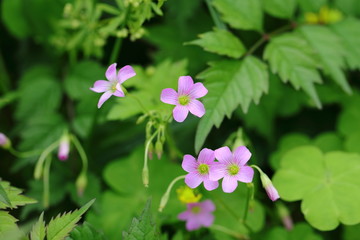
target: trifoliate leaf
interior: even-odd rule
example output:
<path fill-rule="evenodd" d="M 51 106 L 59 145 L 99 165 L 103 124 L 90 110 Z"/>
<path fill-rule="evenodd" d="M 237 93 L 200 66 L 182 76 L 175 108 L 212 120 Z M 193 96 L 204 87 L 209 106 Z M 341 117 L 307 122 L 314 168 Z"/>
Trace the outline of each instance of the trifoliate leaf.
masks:
<path fill-rule="evenodd" d="M 200 46 L 206 51 L 216 53 L 220 55 L 223 55 L 235 58 L 241 57 L 246 51 L 245 47 L 240 40 L 229 31 L 222 29 L 215 28 L 214 31 L 209 32 L 205 33 L 199 35 L 199 39 L 186 43 L 188 44 L 192 44 Z"/>
<path fill-rule="evenodd" d="M 216 8 L 222 15 L 223 20 L 228 23 L 235 28 L 247 30 L 256 30 L 262 32 L 263 28 L 262 25 L 263 17 L 263 13 L 261 4 L 261 0 L 243 0 L 239 1 L 227 0 L 214 0 L 213 3 Z"/>
<path fill-rule="evenodd" d="M 247 112 L 249 106 L 252 101 L 259 103 L 261 96 L 268 91 L 268 75 L 266 65 L 256 57 L 249 56 L 240 61 L 221 61 L 211 63 L 209 68 L 199 75 L 198 77 L 205 80 L 205 85 L 209 91 L 204 100 L 204 102 L 206 113 L 201 119 L 197 129 L 195 144 L 195 148 L 198 153 L 212 127 L 214 126 L 219 127 L 225 116 L 230 117 L 233 111 L 240 105 L 241 105 L 243 112 Z"/>
<path fill-rule="evenodd" d="M 86 222 L 84 222 L 81 226 L 77 226 L 70 234 L 70 236 L 65 239 L 68 240 L 105 240 L 105 235 L 99 232 L 90 224 Z"/>
<path fill-rule="evenodd" d="M 360 69 L 360 20 L 353 18 L 348 18 L 336 24 L 331 25 L 331 27 L 335 32 L 340 39 L 345 51 L 345 59 L 347 63 L 351 69 Z"/>
<path fill-rule="evenodd" d="M 273 73 L 278 73 L 283 82 L 290 81 L 296 90 L 303 89 L 312 99 L 318 108 L 321 108 L 321 104 L 314 86 L 314 83 L 321 83 L 322 81 L 319 73 L 317 69 L 318 65 L 311 49 L 303 38 L 295 34 L 289 33 L 291 34 L 285 34 L 271 39 L 269 44 L 266 47 L 264 53 L 264 59 L 268 60 Z"/>
<path fill-rule="evenodd" d="M 42 212 L 37 222 L 36 223 L 33 227 L 30 233 L 30 239 L 33 240 L 43 240 L 45 237 L 45 223 L 43 219 L 43 217 L 44 213 Z"/>
<path fill-rule="evenodd" d="M 83 214 L 88 210 L 95 200 L 96 199 L 93 199 L 85 205 L 78 210 L 68 213 L 66 213 L 60 216 L 60 214 L 54 219 L 51 220 L 47 227 L 47 240 L 61 240 L 65 238 L 72 230 L 76 225 L 76 224 L 80 219 Z"/>
<path fill-rule="evenodd" d="M 299 223 L 294 226 L 294 228 L 290 230 L 286 230 L 285 228 L 281 227 L 277 227 L 273 228 L 266 234 L 264 238 L 261 239 L 266 240 L 322 240 L 322 237 L 316 233 L 314 231 L 308 224 L 304 223 Z"/>
<path fill-rule="evenodd" d="M 344 74 L 343 69 L 345 65 L 344 54 L 344 50 L 338 37 L 328 28 L 324 26 L 314 26 L 307 25 L 299 28 L 298 31 L 302 34 L 314 51 L 318 56 L 321 64 L 325 73 L 331 77 L 345 92 L 349 94 L 351 93 L 351 89 L 348 83 Z"/>
<path fill-rule="evenodd" d="M 287 19 L 292 17 L 294 13 L 296 7 L 297 1 L 295 0 L 285 0 L 287 1 L 281 0 L 265 0 L 267 1 L 263 1 L 265 11 L 271 15 L 272 15 L 279 18 L 283 18 Z"/>
<path fill-rule="evenodd" d="M 17 208 L 18 206 L 22 206 L 26 204 L 36 203 L 36 200 L 30 198 L 23 195 L 21 195 L 22 191 L 22 190 L 12 186 L 11 187 L 9 182 L 1 181 L 0 183 L 6 194 L 11 205 L 8 204 L 4 202 L 0 202 L 0 209 L 11 208 Z"/>
<path fill-rule="evenodd" d="M 151 213 L 151 201 L 150 198 L 147 202 L 145 207 L 140 217 L 138 218 L 134 217 L 132 223 L 128 232 L 123 232 L 123 239 L 126 240 L 135 240 L 139 239 L 148 240 L 159 240 L 160 236 L 156 229 L 156 227 L 152 220 Z"/>
<path fill-rule="evenodd" d="M 280 170 L 277 171 L 274 177 L 273 182 L 283 200 L 290 201 L 302 200 L 301 206 L 301 210 L 304 215 L 306 220 L 314 227 L 323 231 L 335 229 L 340 223 L 348 225 L 356 224 L 360 222 L 360 207 L 358 203 L 360 202 L 360 178 L 358 177 L 360 173 L 360 155 L 347 153 L 338 151 L 324 154 L 318 148 L 310 146 L 302 146 L 294 149 L 286 153 L 281 162 Z"/>

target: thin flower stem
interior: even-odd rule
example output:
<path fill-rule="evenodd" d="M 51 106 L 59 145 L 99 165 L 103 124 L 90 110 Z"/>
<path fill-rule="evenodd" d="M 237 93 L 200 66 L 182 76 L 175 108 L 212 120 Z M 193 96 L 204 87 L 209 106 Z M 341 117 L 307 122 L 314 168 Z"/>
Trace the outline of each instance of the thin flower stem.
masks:
<path fill-rule="evenodd" d="M 249 209 L 249 202 L 253 200 L 254 186 L 253 184 L 247 184 L 248 189 L 247 194 L 247 196 L 245 204 L 244 214 L 242 219 L 242 223 L 243 221 L 244 225 L 246 225 L 247 213 L 248 215 Z"/>
<path fill-rule="evenodd" d="M 249 238 L 248 236 L 241 234 L 225 227 L 220 225 L 214 224 L 213 224 L 208 228 L 222 232 L 237 239 L 246 240 L 250 239 Z"/>
<path fill-rule="evenodd" d="M 115 42 L 114 46 L 112 50 L 112 53 L 110 58 L 109 65 L 113 63 L 117 60 L 122 41 L 122 38 L 118 37 Z"/>
<path fill-rule="evenodd" d="M 82 163 L 82 168 L 81 173 L 86 173 L 88 168 L 88 159 L 84 149 L 81 144 L 80 142 L 75 135 L 71 135 L 71 139 L 80 156 Z"/>
<path fill-rule="evenodd" d="M 163 196 L 161 199 L 159 209 L 157 209 L 161 212 L 166 205 L 170 195 L 170 193 L 175 183 L 180 180 L 185 179 L 186 175 L 182 175 L 180 176 L 179 176 L 172 180 Z"/>
<path fill-rule="evenodd" d="M 44 208 L 48 208 L 49 207 L 50 197 L 50 183 L 49 185 L 50 177 L 50 168 L 52 159 L 52 155 L 48 155 L 44 164 L 43 177 L 43 187 L 44 185 L 43 194 L 43 204 Z"/>
<path fill-rule="evenodd" d="M 43 169 L 43 165 L 46 158 L 59 144 L 59 141 L 57 140 L 46 148 L 41 154 L 37 163 L 35 167 L 34 174 L 34 178 L 39 180 L 42 175 Z"/>
<path fill-rule="evenodd" d="M 225 24 L 223 23 L 219 17 L 219 16 L 215 9 L 213 8 L 212 4 L 212 0 L 207 0 L 205 1 L 209 10 L 211 17 L 217 28 L 226 30 L 227 28 Z"/>
<path fill-rule="evenodd" d="M 8 149 L 10 153 L 17 157 L 22 158 L 26 158 L 38 155 L 43 151 L 41 150 L 35 150 L 24 152 L 20 152 L 11 147 Z"/>
<path fill-rule="evenodd" d="M 148 150 L 150 145 L 152 141 L 155 137 L 157 134 L 158 130 L 156 130 L 151 136 L 146 143 L 144 157 L 144 166 L 142 172 L 142 177 L 143 183 L 145 187 L 148 187 L 149 183 L 149 178 L 148 161 Z"/>

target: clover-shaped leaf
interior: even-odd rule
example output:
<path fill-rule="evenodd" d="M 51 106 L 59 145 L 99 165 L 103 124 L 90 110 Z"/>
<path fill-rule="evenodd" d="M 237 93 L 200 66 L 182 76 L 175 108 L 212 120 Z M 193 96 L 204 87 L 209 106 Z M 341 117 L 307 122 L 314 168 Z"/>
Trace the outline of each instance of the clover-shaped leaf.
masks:
<path fill-rule="evenodd" d="M 310 146 L 303 146 L 294 149 L 286 153 L 282 159 L 280 168 L 276 173 L 274 177 L 274 185 L 277 187 L 281 197 L 285 200 L 292 201 L 302 200 L 301 209 L 307 221 L 314 227 L 320 230 L 330 230 L 334 229 L 341 223 L 350 225 L 355 224 L 360 222 L 360 187 L 360 155 L 337 151 L 324 154 L 318 148 Z"/>

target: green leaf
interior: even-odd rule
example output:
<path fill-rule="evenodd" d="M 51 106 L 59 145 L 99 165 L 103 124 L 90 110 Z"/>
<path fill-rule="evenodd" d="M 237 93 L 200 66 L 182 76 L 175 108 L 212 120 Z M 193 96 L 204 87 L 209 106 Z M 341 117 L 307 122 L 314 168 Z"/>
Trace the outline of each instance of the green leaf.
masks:
<path fill-rule="evenodd" d="M 105 238 L 104 234 L 101 233 L 96 230 L 92 225 L 87 222 L 84 222 L 81 226 L 77 226 L 70 234 L 70 236 L 65 239 L 68 240 L 105 240 Z"/>
<path fill-rule="evenodd" d="M 150 198 L 147 202 L 145 207 L 140 217 L 138 218 L 134 218 L 128 232 L 123 232 L 123 236 L 124 240 L 135 240 L 139 239 L 148 240 L 159 240 L 160 238 L 155 225 L 152 220 L 151 215 L 151 201 Z"/>
<path fill-rule="evenodd" d="M 11 239 L 18 240 L 23 235 L 21 231 L 19 230 L 17 224 L 16 226 L 17 219 L 16 219 L 7 212 L 3 211 L 0 211 L 0 239 Z"/>
<path fill-rule="evenodd" d="M 204 102 L 206 113 L 201 119 L 198 126 L 195 141 L 195 148 L 198 153 L 211 129 L 214 126 L 219 127 L 225 116 L 230 117 L 232 113 L 238 106 L 240 104 L 242 108 L 243 112 L 247 112 L 249 106 L 252 100 L 257 104 L 258 104 L 262 95 L 268 91 L 268 75 L 266 65 L 256 57 L 248 56 L 240 61 L 221 61 L 211 63 L 209 68 L 199 75 L 198 77 L 205 80 L 205 85 L 209 92 L 204 99 Z"/>
<path fill-rule="evenodd" d="M 333 230 L 341 223 L 348 225 L 356 224 L 360 222 L 360 207 L 358 203 L 360 202 L 360 178 L 358 178 L 360 171 L 360 155 L 347 153 L 338 151 L 324 154 L 317 148 L 310 146 L 304 146 L 293 149 L 285 154 L 281 161 L 281 168 L 276 173 L 273 180 L 274 184 L 277 188 L 281 197 L 287 201 L 293 201 L 302 200 L 301 206 L 301 210 L 304 215 L 306 220 L 314 227 L 322 231 Z"/>
<path fill-rule="evenodd" d="M 340 39 L 341 43 L 344 48 L 346 54 L 345 59 L 347 63 L 351 69 L 360 69 L 360 20 L 353 18 L 347 18 L 345 20 L 330 26 L 335 32 Z"/>
<path fill-rule="evenodd" d="M 261 4 L 260 0 L 243 0 L 239 1 L 227 0 L 214 0 L 213 4 L 222 15 L 223 20 L 228 23 L 235 28 L 247 30 L 256 30 L 262 33 L 263 29 L 262 25 L 263 17 L 263 13 Z"/>
<path fill-rule="evenodd" d="M 321 236 L 314 232 L 314 231 L 308 224 L 304 223 L 299 223 L 294 226 L 294 228 L 290 230 L 286 230 L 285 228 L 281 227 L 276 227 L 271 229 L 266 235 L 267 236 L 262 239 L 265 240 L 321 240 L 322 238 Z"/>
<path fill-rule="evenodd" d="M 318 108 L 321 108 L 321 104 L 314 86 L 314 83 L 321 83 L 322 81 L 319 73 L 317 70 L 318 65 L 311 49 L 306 42 L 306 41 L 299 36 L 291 33 L 292 34 L 284 34 L 278 37 L 272 38 L 266 47 L 264 53 L 264 59 L 268 60 L 273 73 L 278 73 L 283 82 L 290 81 L 296 90 L 303 89 L 312 99 Z"/>
<path fill-rule="evenodd" d="M 10 205 L 3 202 L 0 202 L 0 209 L 11 208 L 17 208 L 18 206 L 22 206 L 27 204 L 36 203 L 36 201 L 35 200 L 25 196 L 21 195 L 22 192 L 23 191 L 15 187 L 12 186 L 11 187 L 9 182 L 1 181 L 0 184 L 5 191 L 5 192 L 8 197 L 9 201 L 12 204 Z"/>
<path fill-rule="evenodd" d="M 263 0 L 264 10 L 269 14 L 279 18 L 283 18 L 288 19 L 293 17 L 294 12 L 296 8 L 297 2 L 296 0 L 285 0 L 287 1 L 281 0 L 265 0 L 264 2 Z"/>
<path fill-rule="evenodd" d="M 205 33 L 199 35 L 199 39 L 186 43 L 200 46 L 206 51 L 235 58 L 240 58 L 246 51 L 245 47 L 240 40 L 229 31 L 222 29 L 215 28 L 214 31 Z"/>
<path fill-rule="evenodd" d="M 303 12 L 312 12 L 316 13 L 319 12 L 320 8 L 325 5 L 327 4 L 328 0 L 319 0 L 315 1 L 311 0 L 298 0 L 298 3 Z"/>
<path fill-rule="evenodd" d="M 2 3 L 1 7 L 2 13 L 2 19 L 6 26 L 13 35 L 19 38 L 24 38 L 29 35 L 30 31 L 28 23 L 25 17 L 25 10 L 23 7 L 23 0 L 3 0 Z"/>
<path fill-rule="evenodd" d="M 7 194 L 5 190 L 2 185 L 1 183 L 0 185 L 0 201 L 4 203 L 6 205 L 11 206 L 11 204 L 10 199 L 9 199 Z"/>
<path fill-rule="evenodd" d="M 42 212 L 37 222 L 33 227 L 30 233 L 30 239 L 33 240 L 43 240 L 45 237 L 45 223 L 43 219 L 43 217 L 44 213 Z"/>
<path fill-rule="evenodd" d="M 360 235 L 360 224 L 356 224 L 358 225 L 348 226 L 344 226 L 343 231 L 343 238 L 341 239 L 348 240 L 358 240 L 358 238 Z"/>
<path fill-rule="evenodd" d="M 299 28 L 298 31 L 302 34 L 314 51 L 319 57 L 319 59 L 325 73 L 331 77 L 345 92 L 349 94 L 352 92 L 350 87 L 343 72 L 343 69 L 345 65 L 344 54 L 344 50 L 338 37 L 328 28 L 324 26 L 314 26 L 307 25 Z"/>
<path fill-rule="evenodd" d="M 47 227 L 47 240 L 61 240 L 65 238 L 72 230 L 76 225 L 76 224 L 80 219 L 83 214 L 88 210 L 95 200 L 96 199 L 93 199 L 85 205 L 78 210 L 76 210 L 72 212 L 63 214 L 62 216 L 58 215 L 56 218 L 51 220 Z"/>
<path fill-rule="evenodd" d="M 335 0 L 334 3 L 335 7 L 342 11 L 343 12 L 347 15 L 351 15 L 355 16 L 355 15 L 359 16 L 360 14 L 360 5 L 358 1 L 359 0 Z"/>

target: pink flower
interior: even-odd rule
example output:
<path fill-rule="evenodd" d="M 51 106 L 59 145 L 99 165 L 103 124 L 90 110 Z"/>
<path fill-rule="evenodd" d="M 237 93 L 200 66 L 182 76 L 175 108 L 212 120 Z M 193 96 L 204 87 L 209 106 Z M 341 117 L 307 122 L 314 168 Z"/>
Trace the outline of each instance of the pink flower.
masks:
<path fill-rule="evenodd" d="M 210 174 L 215 163 L 215 158 L 214 151 L 206 148 L 205 148 L 200 151 L 197 161 L 193 156 L 189 155 L 185 155 L 183 159 L 182 166 L 183 169 L 188 172 L 185 178 L 185 183 L 191 188 L 195 188 L 204 182 L 204 188 L 210 191 L 216 189 L 219 185 L 218 181 L 213 181 L 209 179 L 209 174 Z"/>
<path fill-rule="evenodd" d="M 280 198 L 280 197 L 276 188 L 273 186 L 272 182 L 266 174 L 262 172 L 260 172 L 260 177 L 262 184 L 265 189 L 268 196 L 272 201 L 275 201 Z"/>
<path fill-rule="evenodd" d="M 214 203 L 210 200 L 204 200 L 206 201 L 195 203 L 191 203 L 187 204 L 187 209 L 186 211 L 179 214 L 178 217 L 181 221 L 182 220 L 186 221 L 186 228 L 189 232 L 190 231 L 198 229 L 202 226 L 207 227 L 211 226 L 214 220 L 214 215 L 211 213 L 215 210 L 215 206 Z"/>
<path fill-rule="evenodd" d="M 70 144 L 69 137 L 66 135 L 65 135 L 61 138 L 58 151 L 58 159 L 62 161 L 63 161 L 67 160 L 69 155 L 70 149 Z"/>
<path fill-rule="evenodd" d="M 216 181 L 223 178 L 222 184 L 222 188 L 224 192 L 229 193 L 233 192 L 237 187 L 239 181 L 247 183 L 252 182 L 254 171 L 252 168 L 246 165 L 247 161 L 250 159 L 251 155 L 250 151 L 244 146 L 239 146 L 233 154 L 228 147 L 223 147 L 215 150 L 215 156 L 218 161 L 213 167 L 213 171 L 209 174 L 210 179 Z"/>
<path fill-rule="evenodd" d="M 7 149 L 10 148 L 11 144 L 11 143 L 7 136 L 4 134 L 0 132 L 0 147 L 5 148 L 3 149 Z"/>
<path fill-rule="evenodd" d="M 173 114 L 174 118 L 177 122 L 183 122 L 186 118 L 189 111 L 194 115 L 198 117 L 202 117 L 205 113 L 205 109 L 203 104 L 199 101 L 195 99 L 200 98 L 206 95 L 208 91 L 202 83 L 195 83 L 194 85 L 193 79 L 189 76 L 180 76 L 178 83 L 178 93 L 174 89 L 168 88 L 164 89 L 161 94 L 161 101 L 169 104 L 176 105 L 173 110 Z"/>
<path fill-rule="evenodd" d="M 117 74 L 116 67 L 116 63 L 115 63 L 111 65 L 110 65 L 107 70 L 105 74 L 108 81 L 104 80 L 99 80 L 94 83 L 94 87 L 93 87 L 89 89 L 95 92 L 100 93 L 104 92 L 104 93 L 100 98 L 98 104 L 98 108 L 100 108 L 105 101 L 109 99 L 112 95 L 119 97 L 124 97 L 125 95 L 120 85 L 128 79 L 136 75 L 136 74 L 132 67 L 128 65 L 127 65 L 120 69 L 118 73 Z"/>

